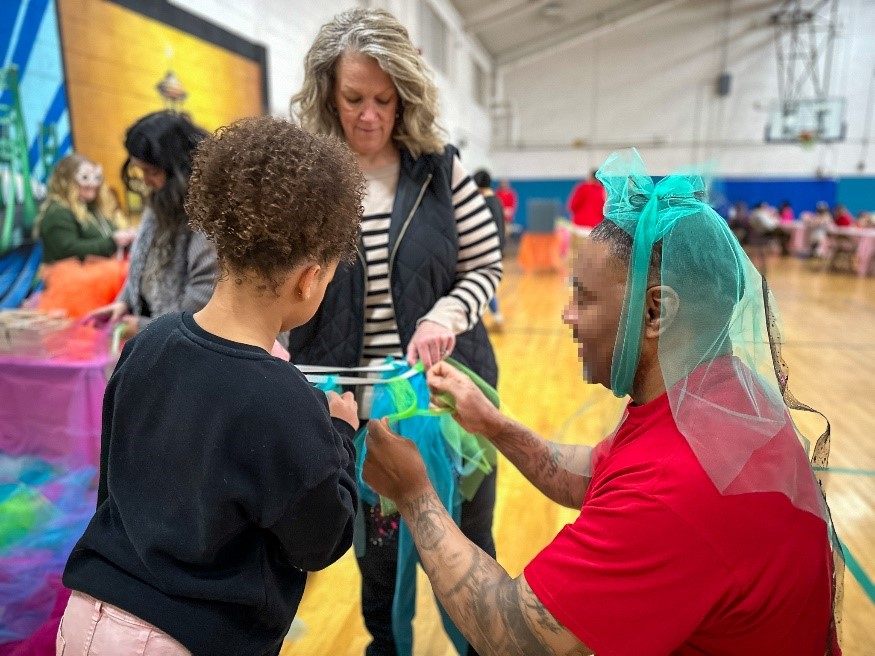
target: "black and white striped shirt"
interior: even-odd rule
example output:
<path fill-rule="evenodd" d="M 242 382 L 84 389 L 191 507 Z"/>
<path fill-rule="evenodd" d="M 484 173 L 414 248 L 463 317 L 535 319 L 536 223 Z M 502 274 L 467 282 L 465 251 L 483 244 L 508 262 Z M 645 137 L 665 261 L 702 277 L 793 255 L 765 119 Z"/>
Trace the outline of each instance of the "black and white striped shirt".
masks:
<path fill-rule="evenodd" d="M 502 276 L 502 265 L 498 232 L 490 211 L 478 189 L 457 157 L 453 161 L 452 196 L 457 226 L 459 246 L 455 285 L 448 295 L 438 300 L 434 307 L 420 320 L 430 320 L 445 326 L 458 335 L 475 326 L 489 301 L 494 295 Z M 388 239 L 391 211 L 397 188 L 399 168 L 398 163 L 366 172 L 367 185 L 362 226 L 362 236 L 366 269 L 365 333 L 362 365 L 382 360 L 387 356 L 403 357 L 390 290 L 388 264 Z"/>

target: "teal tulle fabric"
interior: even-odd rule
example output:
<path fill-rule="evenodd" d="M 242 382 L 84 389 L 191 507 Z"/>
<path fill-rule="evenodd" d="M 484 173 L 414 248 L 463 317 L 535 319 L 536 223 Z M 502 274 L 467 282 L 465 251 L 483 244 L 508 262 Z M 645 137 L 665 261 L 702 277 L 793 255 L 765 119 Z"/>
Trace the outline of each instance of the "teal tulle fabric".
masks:
<path fill-rule="evenodd" d="M 429 392 L 421 365 L 417 365 L 414 374 L 409 376 L 410 367 L 403 362 L 388 360 L 394 364 L 394 369 L 383 374 L 384 382 L 375 385 L 371 416 L 375 419 L 387 418 L 395 432 L 414 441 L 424 461 L 429 478 L 442 502 L 458 525 L 462 502 L 473 497 L 484 477 L 496 467 L 497 454 L 494 446 L 483 438 L 465 431 L 452 417 L 452 408 L 430 408 Z M 411 656 L 413 647 L 412 623 L 416 605 L 416 569 L 419 559 L 412 536 L 402 519 L 398 531 L 398 566 L 392 612 L 392 621 L 396 647 L 400 656 Z M 362 501 L 371 506 L 379 504 L 383 515 L 398 511 L 390 500 L 380 497 L 361 479 L 366 450 L 365 441 L 366 431 L 364 427 L 356 436 L 358 484 Z M 448 359 L 449 363 L 468 375 L 497 407 L 501 404 L 497 392 L 474 373 L 459 363 Z M 442 620 L 447 634 L 461 655 L 467 647 L 467 642 L 441 607 Z M 367 549 L 362 512 L 359 517 L 354 544 L 358 557 Z M 323 389 L 337 389 L 330 380 L 318 386 Z"/>
<path fill-rule="evenodd" d="M 0 454 L 0 644 L 26 639 L 48 618 L 57 594 L 57 583 L 71 550 L 93 515 L 96 493 L 93 485 L 96 471 L 90 467 L 69 471 L 33 457 Z"/>
<path fill-rule="evenodd" d="M 611 387 L 616 396 L 630 395 L 641 355 L 647 290 L 658 286 L 661 305 L 658 348 L 659 364 L 675 423 L 715 486 L 724 495 L 779 491 L 798 508 L 823 519 L 833 546 L 835 570 L 833 631 L 840 621 L 841 578 L 844 564 L 824 496 L 809 463 L 805 440 L 793 423 L 787 409 L 813 410 L 797 402 L 788 389 L 789 370 L 781 357 L 781 328 L 774 300 L 768 286 L 722 218 L 708 205 L 704 180 L 692 173 L 679 173 L 654 181 L 648 174 L 637 151 L 633 149 L 612 154 L 596 174 L 608 193 L 604 216 L 633 238 L 623 306 L 612 358 Z M 829 424 L 815 444 L 811 459 L 821 469 L 828 463 L 830 435 Z M 779 464 L 760 456 L 772 449 L 786 455 Z M 602 239 L 596 229 L 593 240 Z"/>

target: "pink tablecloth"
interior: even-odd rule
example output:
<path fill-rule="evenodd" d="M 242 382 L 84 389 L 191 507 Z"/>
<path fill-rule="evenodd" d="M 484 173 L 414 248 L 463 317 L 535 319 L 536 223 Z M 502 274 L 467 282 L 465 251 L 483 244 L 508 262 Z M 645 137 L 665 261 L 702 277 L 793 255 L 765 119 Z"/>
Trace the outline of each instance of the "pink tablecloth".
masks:
<path fill-rule="evenodd" d="M 795 255 L 807 254 L 811 248 L 808 242 L 808 230 L 806 225 L 801 220 L 793 223 L 782 223 L 778 226 L 781 230 L 790 234 L 790 238 L 788 248 L 791 253 Z"/>
<path fill-rule="evenodd" d="M 857 251 L 857 269 L 858 275 L 863 276 L 867 275 L 871 267 L 872 260 L 875 255 L 875 230 L 869 230 L 868 234 L 861 236 Z"/>
<path fill-rule="evenodd" d="M 31 455 L 71 467 L 99 464 L 102 401 L 106 385 L 107 358 L 103 356 L 89 361 L 76 362 L 0 357 L 0 451 L 12 455 Z"/>

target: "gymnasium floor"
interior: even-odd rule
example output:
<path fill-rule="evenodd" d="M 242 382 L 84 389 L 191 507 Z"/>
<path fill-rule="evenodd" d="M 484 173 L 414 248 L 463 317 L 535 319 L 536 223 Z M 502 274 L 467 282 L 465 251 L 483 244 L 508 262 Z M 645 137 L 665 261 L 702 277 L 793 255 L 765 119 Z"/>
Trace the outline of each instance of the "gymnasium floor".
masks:
<path fill-rule="evenodd" d="M 788 258 L 769 260 L 768 277 L 782 313 L 785 339 L 784 356 L 790 367 L 790 387 L 798 399 L 823 411 L 832 423 L 831 467 L 836 468 L 828 483 L 829 501 L 837 530 L 855 563 L 870 577 L 875 577 L 875 430 L 872 375 L 875 365 L 875 277 L 861 279 L 849 274 L 812 271 L 806 262 Z M 544 435 L 561 441 L 594 444 L 615 425 L 623 404 L 602 388 L 584 384 L 569 331 L 561 324 L 560 313 L 567 296 L 565 276 L 558 274 L 525 274 L 508 264 L 499 295 L 505 322 L 503 332 L 491 331 L 501 370 L 500 392 L 504 402 L 519 419 Z M 351 551 L 332 567 L 311 576 L 298 616 L 303 623 L 302 635 L 283 649 L 282 656 L 360 656 L 369 640 L 360 616 L 358 571 Z M 504 460 L 500 462 L 495 528 L 499 561 L 513 577 L 576 513 L 548 502 Z M 875 655 L 875 609 L 872 586 L 867 593 L 849 569 L 845 574 L 844 649 L 846 656 Z M 426 578 L 420 571 L 418 611 L 414 629 L 417 656 L 451 656 L 454 652 L 444 636 Z M 803 414 L 793 416 L 808 435 L 820 435 L 823 420 Z"/>

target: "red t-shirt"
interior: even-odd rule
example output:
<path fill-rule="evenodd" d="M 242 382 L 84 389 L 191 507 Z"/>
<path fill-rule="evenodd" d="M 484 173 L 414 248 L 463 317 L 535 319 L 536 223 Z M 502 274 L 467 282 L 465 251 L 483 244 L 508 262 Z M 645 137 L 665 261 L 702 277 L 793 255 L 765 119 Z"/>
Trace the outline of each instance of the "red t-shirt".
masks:
<path fill-rule="evenodd" d="M 516 210 L 518 201 L 516 192 L 509 188 L 499 188 L 494 193 L 501 203 L 504 210 L 505 221 L 509 223 L 512 221 Z"/>
<path fill-rule="evenodd" d="M 594 227 L 604 219 L 604 207 L 606 200 L 606 193 L 604 188 L 599 182 L 587 181 L 576 186 L 572 192 L 569 201 L 569 209 L 572 215 L 571 220 L 572 224 L 583 227 Z"/>
<path fill-rule="evenodd" d="M 547 610 L 599 656 L 710 655 L 824 656 L 831 615 L 831 559 L 825 521 L 793 506 L 785 495 L 775 492 L 722 495 L 712 483 L 674 422 L 667 395 L 642 406 L 629 405 L 628 415 L 614 436 L 597 446 L 592 457 L 593 474 L 579 518 L 565 528 L 525 569 L 526 579 Z M 790 427 L 773 440 L 769 448 L 794 458 L 800 446 Z"/>
<path fill-rule="evenodd" d="M 834 221 L 836 226 L 841 227 L 847 227 L 853 225 L 853 216 L 846 212 L 839 212 L 835 217 Z"/>

